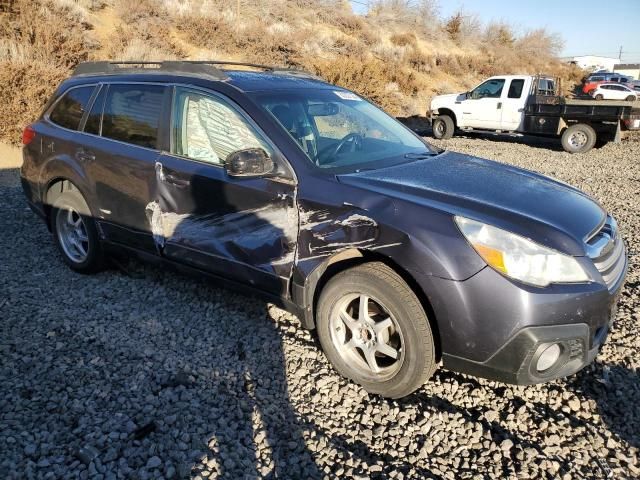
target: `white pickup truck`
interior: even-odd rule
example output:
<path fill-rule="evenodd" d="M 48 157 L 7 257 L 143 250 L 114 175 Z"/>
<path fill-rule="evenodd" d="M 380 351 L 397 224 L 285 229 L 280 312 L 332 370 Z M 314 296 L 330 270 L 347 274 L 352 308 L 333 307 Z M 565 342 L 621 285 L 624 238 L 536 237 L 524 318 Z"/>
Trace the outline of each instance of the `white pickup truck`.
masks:
<path fill-rule="evenodd" d="M 619 141 L 621 131 L 640 128 L 640 110 L 636 104 L 623 101 L 604 101 L 568 99 L 558 95 L 558 81 L 554 77 L 522 75 L 503 75 L 489 78 L 469 92 L 436 96 L 432 99 L 428 115 L 431 119 L 434 137 L 443 139 L 450 138 L 456 130 L 560 137 L 564 150 L 571 153 L 583 153 L 588 151 L 598 142 Z"/>

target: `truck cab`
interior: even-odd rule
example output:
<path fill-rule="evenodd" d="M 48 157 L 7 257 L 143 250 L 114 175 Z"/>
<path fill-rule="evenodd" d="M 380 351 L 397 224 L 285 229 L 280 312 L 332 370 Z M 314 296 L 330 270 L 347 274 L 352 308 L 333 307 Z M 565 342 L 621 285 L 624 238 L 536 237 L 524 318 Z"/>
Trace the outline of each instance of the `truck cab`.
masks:
<path fill-rule="evenodd" d="M 506 75 L 490 77 L 470 91 L 458 94 L 436 96 L 431 103 L 431 110 L 433 114 L 442 115 L 448 115 L 453 121 L 455 127 L 462 129 L 474 129 L 504 131 L 518 131 L 523 123 L 525 106 L 535 77 L 524 75 Z M 550 78 L 538 78 L 537 94 L 555 93 L 555 81 Z M 436 133 L 434 124 L 434 135 L 443 137 L 442 132 L 446 130 L 447 124 Z"/>

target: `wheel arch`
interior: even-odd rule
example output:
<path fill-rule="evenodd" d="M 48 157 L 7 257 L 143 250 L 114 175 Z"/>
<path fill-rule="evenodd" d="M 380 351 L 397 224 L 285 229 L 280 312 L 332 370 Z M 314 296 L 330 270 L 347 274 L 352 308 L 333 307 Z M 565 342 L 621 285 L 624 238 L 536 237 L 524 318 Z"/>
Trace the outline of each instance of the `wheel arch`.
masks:
<path fill-rule="evenodd" d="M 86 202 L 87 194 L 71 180 L 65 177 L 60 176 L 52 178 L 48 181 L 43 190 L 44 194 L 43 197 L 43 207 L 46 217 L 46 224 L 51 232 L 52 227 L 51 224 L 53 205 L 57 198 L 65 191 L 76 190 L 84 197 Z"/>
<path fill-rule="evenodd" d="M 456 115 L 454 111 L 448 108 L 444 107 L 445 108 L 438 108 L 436 111 L 436 116 L 447 115 L 451 117 L 454 123 L 454 125 L 457 129 L 458 124 Z"/>
<path fill-rule="evenodd" d="M 308 302 L 305 311 L 305 325 L 309 328 L 315 328 L 315 317 L 319 298 L 322 291 L 331 278 L 343 271 L 361 264 L 378 261 L 385 264 L 401 277 L 416 295 L 427 315 L 434 339 L 436 354 L 436 361 L 440 360 L 442 351 L 440 335 L 433 308 L 428 297 L 410 272 L 405 269 L 391 258 L 372 250 L 352 248 L 348 250 L 337 253 L 317 267 L 308 277 L 305 288 L 305 297 Z"/>

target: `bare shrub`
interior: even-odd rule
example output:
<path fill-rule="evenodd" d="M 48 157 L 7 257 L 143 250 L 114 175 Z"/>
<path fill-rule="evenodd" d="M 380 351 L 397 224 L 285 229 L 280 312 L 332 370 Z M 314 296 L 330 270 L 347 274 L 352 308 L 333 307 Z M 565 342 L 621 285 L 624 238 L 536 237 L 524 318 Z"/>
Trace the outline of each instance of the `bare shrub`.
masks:
<path fill-rule="evenodd" d="M 392 35 L 389 39 L 391 43 L 397 46 L 410 46 L 415 47 L 417 44 L 417 39 L 415 33 L 400 33 Z"/>
<path fill-rule="evenodd" d="M 562 39 L 558 34 L 550 32 L 543 28 L 532 30 L 527 32 L 515 42 L 515 48 L 523 55 L 548 59 L 554 57 L 562 49 L 563 43 Z"/>
<path fill-rule="evenodd" d="M 40 62 L 20 63 L 0 60 L 0 96 L 3 100 L 0 104 L 0 118 L 8 120 L 0 122 L 0 138 L 16 146 L 20 143 L 21 133 L 24 127 L 35 120 L 41 112 L 43 107 L 59 83 L 69 75 L 69 71 L 63 67 Z"/>

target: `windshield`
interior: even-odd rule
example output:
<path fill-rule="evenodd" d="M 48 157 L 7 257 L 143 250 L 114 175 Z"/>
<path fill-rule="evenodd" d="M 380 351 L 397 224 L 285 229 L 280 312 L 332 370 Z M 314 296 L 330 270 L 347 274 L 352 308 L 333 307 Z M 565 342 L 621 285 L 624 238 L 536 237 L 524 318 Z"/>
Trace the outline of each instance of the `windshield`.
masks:
<path fill-rule="evenodd" d="M 337 90 L 303 90 L 296 92 L 276 92 L 255 94 L 254 99 L 264 108 L 276 118 L 279 123 L 293 138 L 316 166 L 324 169 L 337 168 L 341 170 L 357 170 L 365 168 L 375 168 L 410 161 L 417 155 L 430 155 L 435 153 L 427 144 L 397 121 L 373 105 L 352 92 Z"/>

